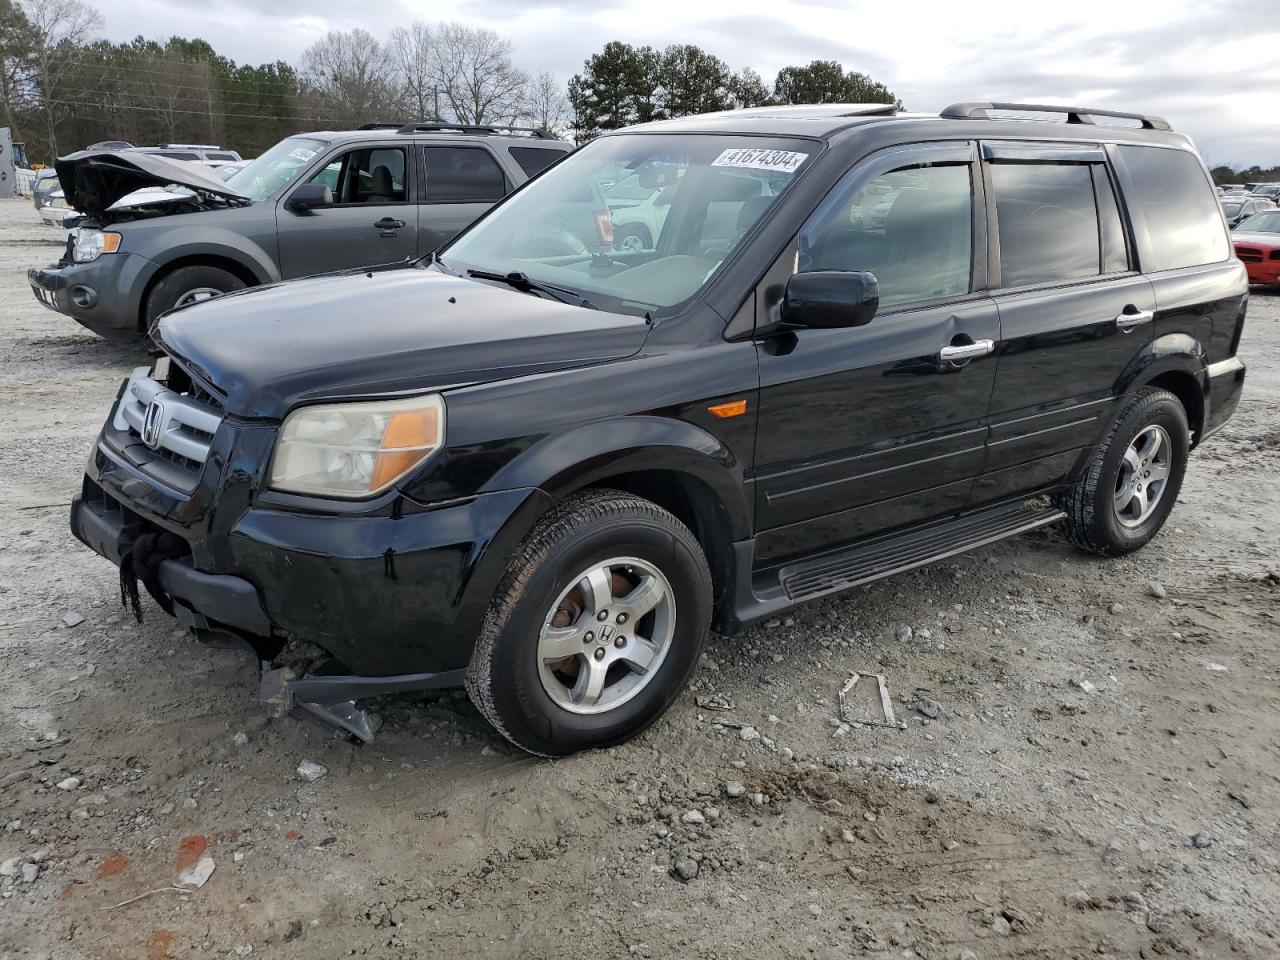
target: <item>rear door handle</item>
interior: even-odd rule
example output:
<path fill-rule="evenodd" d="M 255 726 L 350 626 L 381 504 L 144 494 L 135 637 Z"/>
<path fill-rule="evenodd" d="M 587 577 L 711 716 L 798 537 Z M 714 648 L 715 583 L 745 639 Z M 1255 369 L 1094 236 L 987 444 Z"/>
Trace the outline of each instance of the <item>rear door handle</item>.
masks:
<path fill-rule="evenodd" d="M 1145 323 L 1151 322 L 1154 318 L 1154 312 L 1142 310 L 1127 310 L 1115 318 L 1115 325 L 1121 330 L 1126 331 Z"/>
<path fill-rule="evenodd" d="M 943 362 L 953 362 L 969 360 L 988 355 L 993 352 L 995 345 L 992 339 L 980 339 L 967 344 L 950 345 L 942 347 L 938 355 L 939 360 Z"/>
<path fill-rule="evenodd" d="M 405 221 L 388 217 L 383 218 L 374 224 L 375 228 L 382 230 L 389 230 L 403 228 L 405 225 Z"/>

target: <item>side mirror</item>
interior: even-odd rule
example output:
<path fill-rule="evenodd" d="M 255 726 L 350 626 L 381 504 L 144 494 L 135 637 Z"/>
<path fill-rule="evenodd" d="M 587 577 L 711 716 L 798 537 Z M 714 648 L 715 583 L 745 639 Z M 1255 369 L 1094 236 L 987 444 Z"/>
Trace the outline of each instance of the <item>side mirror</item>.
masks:
<path fill-rule="evenodd" d="M 306 210 L 318 207 L 333 205 L 333 198 L 331 189 L 326 185 L 315 183 L 307 183 L 296 188 L 287 201 L 286 207 L 291 210 Z"/>
<path fill-rule="evenodd" d="M 879 303 L 878 280 L 871 272 L 835 271 L 816 271 L 794 274 L 788 281 L 781 306 L 781 319 L 784 324 L 817 329 L 861 326 L 870 322 L 876 314 Z"/>

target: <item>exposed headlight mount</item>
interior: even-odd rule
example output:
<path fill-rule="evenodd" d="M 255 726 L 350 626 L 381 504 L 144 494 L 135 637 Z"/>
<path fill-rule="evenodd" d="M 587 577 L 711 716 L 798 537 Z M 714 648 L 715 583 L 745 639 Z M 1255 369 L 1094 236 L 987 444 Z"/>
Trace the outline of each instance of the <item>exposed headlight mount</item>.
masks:
<path fill-rule="evenodd" d="M 286 417 L 274 450 L 270 470 L 270 487 L 280 491 L 343 499 L 360 499 L 378 495 L 426 461 L 444 444 L 445 405 L 442 397 L 436 394 L 399 400 L 334 403 L 297 408 Z"/>

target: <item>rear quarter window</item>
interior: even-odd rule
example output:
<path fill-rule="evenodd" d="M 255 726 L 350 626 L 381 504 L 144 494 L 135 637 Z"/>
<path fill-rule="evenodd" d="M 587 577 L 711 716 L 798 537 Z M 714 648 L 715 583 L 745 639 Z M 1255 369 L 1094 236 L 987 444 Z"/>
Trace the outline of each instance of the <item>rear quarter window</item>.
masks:
<path fill-rule="evenodd" d="M 520 147 L 509 147 L 509 153 L 529 178 L 534 177 L 544 169 L 565 155 L 565 151 L 546 148 Z"/>
<path fill-rule="evenodd" d="M 1125 145 L 1114 148 L 1127 174 L 1126 203 L 1142 217 L 1147 227 L 1149 249 L 1141 266 L 1148 272 L 1222 262 L 1230 256 L 1230 248 L 1216 195 L 1198 157 L 1185 150 Z"/>

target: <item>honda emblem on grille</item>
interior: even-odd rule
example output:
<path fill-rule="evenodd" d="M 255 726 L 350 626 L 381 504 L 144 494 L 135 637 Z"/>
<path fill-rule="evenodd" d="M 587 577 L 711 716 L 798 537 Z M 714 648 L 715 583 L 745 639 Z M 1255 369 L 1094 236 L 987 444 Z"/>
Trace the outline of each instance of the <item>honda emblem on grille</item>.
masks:
<path fill-rule="evenodd" d="M 164 418 L 164 408 L 162 402 L 158 399 L 154 399 L 149 404 L 145 412 L 141 432 L 141 438 L 148 447 L 155 449 L 159 446 L 162 433 Z"/>

